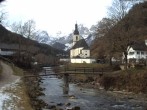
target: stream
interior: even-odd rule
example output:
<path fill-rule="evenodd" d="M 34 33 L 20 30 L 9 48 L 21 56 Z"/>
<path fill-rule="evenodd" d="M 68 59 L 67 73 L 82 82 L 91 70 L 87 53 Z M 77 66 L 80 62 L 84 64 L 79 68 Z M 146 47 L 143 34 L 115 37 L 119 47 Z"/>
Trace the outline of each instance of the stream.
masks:
<path fill-rule="evenodd" d="M 69 103 L 71 107 L 76 106 L 80 107 L 80 110 L 147 110 L 147 99 L 146 95 L 140 94 L 127 93 L 119 91 L 115 92 L 102 90 L 94 89 L 82 88 L 78 86 L 75 84 L 70 84 L 69 87 L 69 95 L 63 95 L 63 79 L 59 79 L 54 76 L 45 76 L 47 77 L 43 77 L 41 85 L 41 87 L 45 88 L 44 92 L 45 96 L 41 96 L 40 99 L 44 100 L 47 104 L 52 105 L 64 104 L 62 107 L 65 110 L 66 107 L 65 104 Z"/>

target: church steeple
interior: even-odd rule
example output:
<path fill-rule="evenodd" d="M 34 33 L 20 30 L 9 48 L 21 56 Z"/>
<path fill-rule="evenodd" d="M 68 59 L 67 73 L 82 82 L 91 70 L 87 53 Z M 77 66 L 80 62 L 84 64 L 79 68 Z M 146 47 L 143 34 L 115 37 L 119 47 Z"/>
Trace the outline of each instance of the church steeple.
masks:
<path fill-rule="evenodd" d="M 73 46 L 81 39 L 79 34 L 77 22 L 75 25 L 75 29 L 73 35 Z"/>
<path fill-rule="evenodd" d="M 79 33 L 77 23 L 75 25 L 74 35 L 79 35 Z"/>

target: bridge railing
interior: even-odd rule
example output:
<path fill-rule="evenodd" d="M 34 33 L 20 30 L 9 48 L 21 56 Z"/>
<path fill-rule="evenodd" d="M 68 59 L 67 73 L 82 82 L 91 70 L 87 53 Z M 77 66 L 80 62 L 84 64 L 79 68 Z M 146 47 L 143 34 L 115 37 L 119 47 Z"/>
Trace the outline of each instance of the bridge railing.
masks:
<path fill-rule="evenodd" d="M 97 68 L 85 67 L 81 67 L 69 68 L 65 67 L 64 70 L 64 72 L 70 72 L 71 71 L 77 73 L 75 72 L 79 72 L 88 73 L 86 72 L 94 73 L 99 72 L 103 73 L 104 71 L 104 69 L 102 68 Z"/>

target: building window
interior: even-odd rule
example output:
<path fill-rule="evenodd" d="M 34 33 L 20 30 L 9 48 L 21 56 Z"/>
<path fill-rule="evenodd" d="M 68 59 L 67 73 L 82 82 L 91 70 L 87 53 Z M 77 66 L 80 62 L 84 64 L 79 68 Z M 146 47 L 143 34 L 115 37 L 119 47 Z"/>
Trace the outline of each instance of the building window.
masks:
<path fill-rule="evenodd" d="M 142 55 L 144 55 L 144 52 L 141 52 Z"/>
<path fill-rule="evenodd" d="M 129 55 L 133 55 L 135 53 L 133 52 L 129 52 Z"/>
<path fill-rule="evenodd" d="M 76 36 L 76 42 L 78 40 L 78 36 Z"/>
<path fill-rule="evenodd" d="M 137 54 L 139 54 L 141 53 L 137 51 Z"/>

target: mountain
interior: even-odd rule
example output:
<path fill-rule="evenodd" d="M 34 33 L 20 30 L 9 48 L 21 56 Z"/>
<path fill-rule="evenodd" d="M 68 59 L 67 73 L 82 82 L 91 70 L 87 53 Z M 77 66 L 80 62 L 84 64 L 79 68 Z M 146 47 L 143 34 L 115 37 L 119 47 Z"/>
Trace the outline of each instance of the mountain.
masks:
<path fill-rule="evenodd" d="M 50 45 L 54 44 L 57 39 L 57 38 L 50 36 L 49 35 L 46 31 L 43 31 L 39 32 L 39 33 L 35 38 L 34 40 L 38 41 L 40 43 L 49 44 Z"/>
<path fill-rule="evenodd" d="M 52 47 L 66 51 L 71 48 L 72 44 L 72 40 L 73 32 L 67 35 L 63 35 L 61 32 L 57 33 L 57 35 L 53 37 L 54 36 L 49 36 L 47 32 L 44 31 L 42 32 L 38 35 L 36 39 L 38 42 L 47 44 L 52 46 Z M 85 39 L 89 46 L 90 46 L 92 42 L 95 38 L 94 34 L 93 34 L 95 30 L 95 25 L 94 25 L 89 29 L 81 24 L 79 26 L 78 24 L 78 29 L 81 36 Z"/>
<path fill-rule="evenodd" d="M 61 50 L 67 47 L 65 45 L 58 42 L 56 42 L 51 46 L 58 49 L 62 49 Z"/>

